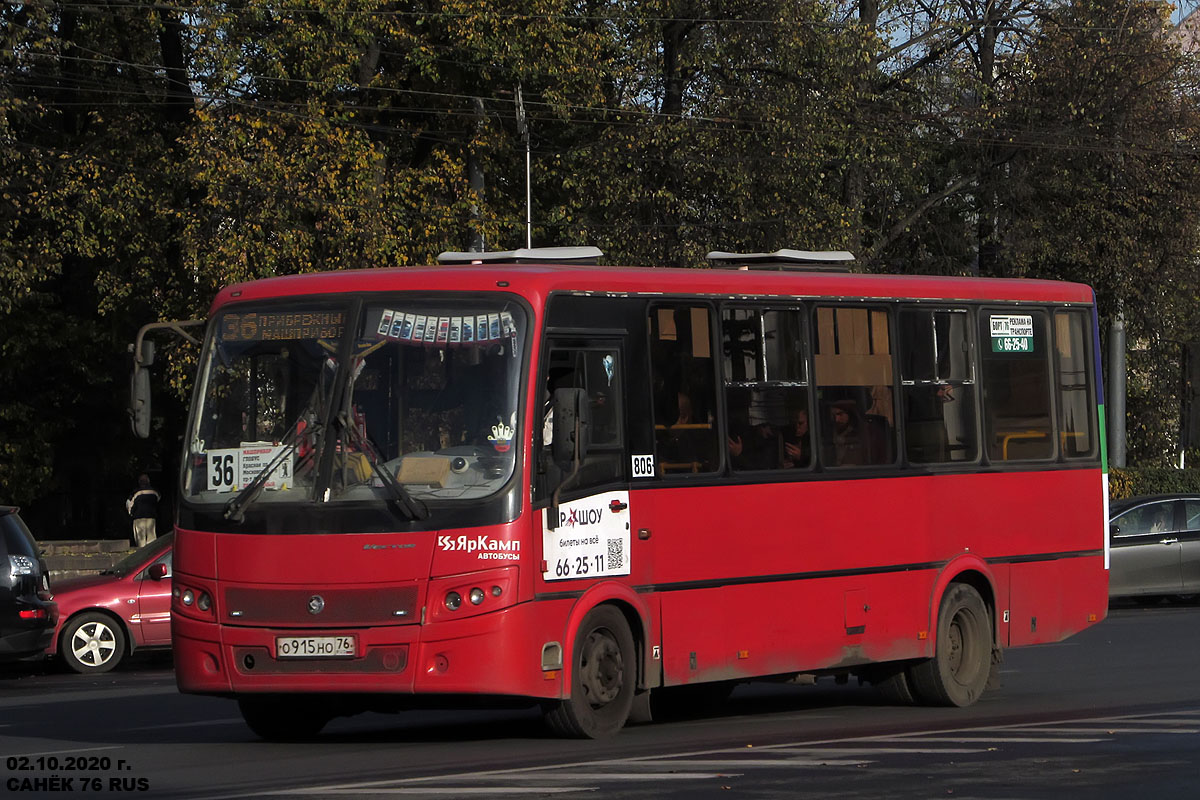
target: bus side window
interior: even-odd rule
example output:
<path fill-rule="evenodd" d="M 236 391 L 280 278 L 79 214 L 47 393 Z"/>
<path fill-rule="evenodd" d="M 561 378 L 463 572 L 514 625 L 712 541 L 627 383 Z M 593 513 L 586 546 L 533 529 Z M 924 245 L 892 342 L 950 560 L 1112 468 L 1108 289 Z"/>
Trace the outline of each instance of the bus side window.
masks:
<path fill-rule="evenodd" d="M 799 309 L 725 308 L 722 312 L 723 373 L 727 419 L 727 443 L 732 470 L 751 471 L 811 467 L 812 446 L 808 428 L 808 385 L 803 314 Z"/>
<path fill-rule="evenodd" d="M 966 310 L 921 310 L 904 309 L 899 314 L 899 347 L 906 453 L 909 462 L 919 464 L 975 461 L 978 450 L 976 430 L 975 386 L 970 317 Z"/>
<path fill-rule="evenodd" d="M 1064 455 L 1067 459 L 1094 457 L 1096 452 L 1095 421 L 1096 405 L 1092 383 L 1093 370 L 1089 350 L 1090 315 L 1083 311 L 1059 311 L 1054 314 L 1060 439 Z"/>
<path fill-rule="evenodd" d="M 981 351 L 984 427 L 988 457 L 993 461 L 1026 460 L 1044 460 L 1053 458 L 1056 451 L 1053 435 L 1049 362 L 1050 334 L 1047 316 L 1041 309 L 1007 308 L 986 310 L 980 314 Z"/>
<path fill-rule="evenodd" d="M 715 373 L 711 335 L 711 310 L 707 306 L 666 304 L 652 307 L 649 315 L 650 353 L 657 469 L 658 475 L 710 473 L 720 469 L 719 429 L 715 423 L 716 401 Z"/>
<path fill-rule="evenodd" d="M 892 358 L 887 309 L 822 305 L 817 307 L 815 317 L 814 379 L 817 392 L 817 426 L 823 463 L 827 466 L 881 465 L 895 463 L 895 412 Z"/>

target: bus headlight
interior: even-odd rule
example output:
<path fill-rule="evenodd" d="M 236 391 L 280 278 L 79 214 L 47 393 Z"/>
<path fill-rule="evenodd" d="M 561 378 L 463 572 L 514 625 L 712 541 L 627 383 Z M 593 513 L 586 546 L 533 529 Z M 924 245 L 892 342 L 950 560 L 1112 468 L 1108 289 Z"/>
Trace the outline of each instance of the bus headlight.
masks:
<path fill-rule="evenodd" d="M 499 611 L 515 604 L 518 594 L 517 589 L 518 567 L 514 565 L 434 579 L 430 583 L 428 591 L 431 602 L 428 608 L 428 617 L 423 619 L 424 624 L 462 620 L 466 618 Z M 435 598 L 442 598 L 442 602 L 437 602 Z"/>
<path fill-rule="evenodd" d="M 194 594 L 191 589 L 187 589 L 183 591 L 181 598 L 182 603 L 186 606 L 191 606 L 194 601 Z"/>

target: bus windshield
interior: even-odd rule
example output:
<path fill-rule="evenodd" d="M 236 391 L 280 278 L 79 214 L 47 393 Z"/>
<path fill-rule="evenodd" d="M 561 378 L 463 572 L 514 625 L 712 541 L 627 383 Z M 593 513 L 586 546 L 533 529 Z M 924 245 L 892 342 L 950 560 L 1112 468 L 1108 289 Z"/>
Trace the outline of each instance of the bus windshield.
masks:
<path fill-rule="evenodd" d="M 526 315 L 517 304 L 501 299 L 438 297 L 422 295 L 352 301 L 241 305 L 215 317 L 201 364 L 201 377 L 190 432 L 183 491 L 191 502 L 244 506 L 250 503 L 397 500 L 423 508 L 424 500 L 470 500 L 494 494 L 508 481 L 514 471 L 518 397 Z M 352 342 L 345 341 L 347 327 L 353 330 Z"/>

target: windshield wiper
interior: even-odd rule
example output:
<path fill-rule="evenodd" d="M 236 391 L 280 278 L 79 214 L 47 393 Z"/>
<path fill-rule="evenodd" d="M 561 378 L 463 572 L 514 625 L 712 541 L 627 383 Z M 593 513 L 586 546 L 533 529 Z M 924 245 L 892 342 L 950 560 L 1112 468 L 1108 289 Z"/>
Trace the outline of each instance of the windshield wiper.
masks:
<path fill-rule="evenodd" d="M 338 418 L 339 427 L 349 434 L 349 438 L 361 452 L 366 453 L 373 470 L 390 493 L 392 501 L 405 517 L 411 520 L 424 520 L 429 518 L 430 514 L 427 506 L 408 492 L 383 465 L 378 453 L 372 444 L 346 416 L 344 411 Z"/>
<path fill-rule="evenodd" d="M 283 446 L 267 465 L 259 472 L 257 476 L 226 504 L 224 511 L 225 519 L 235 522 L 243 522 L 245 509 L 259 498 L 268 481 L 282 463 L 289 458 L 296 449 L 294 441 L 286 441 L 296 437 L 296 426 L 293 425 L 288 435 L 284 437 Z"/>
<path fill-rule="evenodd" d="M 302 430 L 311 437 L 314 443 L 324 444 L 324 427 L 317 420 L 321 419 L 321 410 L 327 407 L 326 392 L 324 387 L 326 371 L 331 367 L 336 370 L 336 362 L 328 358 L 322 365 L 320 374 L 312 393 L 301 411 L 293 421 L 280 441 L 281 449 L 250 483 L 226 504 L 223 515 L 228 521 L 243 522 L 245 509 L 258 499 L 272 475 L 297 449 L 296 441 Z"/>

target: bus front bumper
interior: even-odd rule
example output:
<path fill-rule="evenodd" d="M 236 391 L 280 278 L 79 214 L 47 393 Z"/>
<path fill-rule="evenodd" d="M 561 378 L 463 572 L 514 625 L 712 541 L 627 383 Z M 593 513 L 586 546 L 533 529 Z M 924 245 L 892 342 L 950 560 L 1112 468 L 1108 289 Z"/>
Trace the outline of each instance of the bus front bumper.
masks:
<path fill-rule="evenodd" d="M 549 603 L 527 603 L 461 620 L 429 625 L 403 625 L 314 632 L 285 629 L 221 626 L 173 614 L 172 628 L 177 684 L 182 692 L 224 695 L 247 693 L 345 693 L 514 695 L 545 698 L 561 696 L 561 681 L 557 672 L 542 672 L 541 657 L 543 644 L 562 635 L 551 629 Z M 277 638 L 298 636 L 352 636 L 356 653 L 349 657 L 277 657 Z"/>

